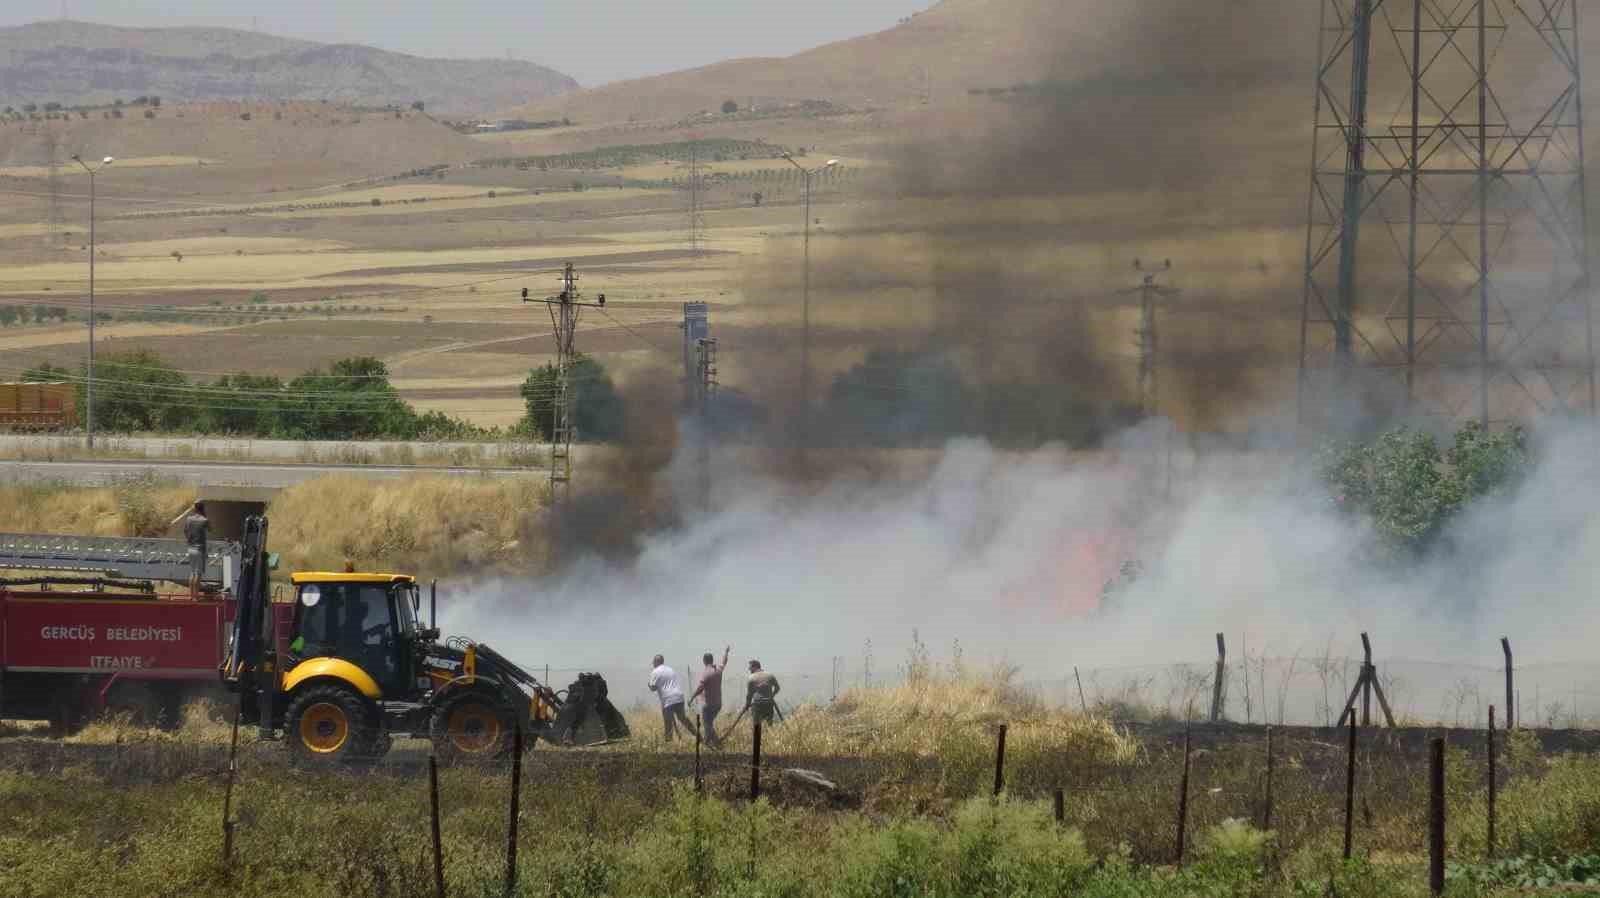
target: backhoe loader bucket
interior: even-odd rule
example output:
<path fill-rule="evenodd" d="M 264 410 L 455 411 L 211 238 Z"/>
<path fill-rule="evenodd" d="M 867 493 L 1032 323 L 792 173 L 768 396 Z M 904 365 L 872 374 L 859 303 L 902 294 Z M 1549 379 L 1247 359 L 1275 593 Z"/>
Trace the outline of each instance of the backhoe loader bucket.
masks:
<path fill-rule="evenodd" d="M 624 718 L 608 698 L 605 680 L 597 673 L 583 673 L 571 684 L 552 724 L 543 734 L 552 744 L 567 745 L 591 745 L 624 739 L 629 736 L 629 729 Z"/>

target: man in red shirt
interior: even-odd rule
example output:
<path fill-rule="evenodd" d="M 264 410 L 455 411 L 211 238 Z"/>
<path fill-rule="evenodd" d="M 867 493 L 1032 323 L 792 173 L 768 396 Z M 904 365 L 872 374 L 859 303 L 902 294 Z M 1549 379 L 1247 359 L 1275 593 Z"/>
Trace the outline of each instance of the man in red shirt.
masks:
<path fill-rule="evenodd" d="M 714 722 L 722 707 L 722 679 L 731 651 L 731 645 L 726 647 L 720 664 L 714 663 L 714 656 L 710 653 L 703 654 L 703 661 L 705 668 L 698 678 L 696 687 L 690 698 L 691 705 L 697 698 L 704 697 L 701 710 L 703 736 L 707 746 L 713 749 L 720 748 L 720 740 L 715 730 Z"/>

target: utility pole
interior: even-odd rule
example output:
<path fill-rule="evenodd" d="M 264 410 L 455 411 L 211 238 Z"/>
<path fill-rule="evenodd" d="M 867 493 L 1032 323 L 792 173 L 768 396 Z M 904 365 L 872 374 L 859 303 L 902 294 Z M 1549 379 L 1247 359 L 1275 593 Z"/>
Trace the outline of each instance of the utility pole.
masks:
<path fill-rule="evenodd" d="M 1160 268 L 1145 268 L 1140 259 L 1135 259 L 1133 267 L 1143 275 L 1142 284 L 1137 288 L 1141 298 L 1140 326 L 1136 332 L 1139 352 L 1138 389 L 1141 413 L 1146 419 L 1159 415 L 1159 380 L 1158 363 L 1159 345 L 1156 301 L 1159 297 L 1174 295 L 1178 290 L 1158 285 L 1156 277 L 1170 271 L 1172 267 L 1170 259 L 1165 260 Z"/>
<path fill-rule="evenodd" d="M 79 155 L 74 154 L 71 158 L 89 174 L 90 190 L 89 295 L 88 318 L 88 354 L 86 380 L 86 406 L 85 410 L 86 434 L 86 447 L 92 450 L 94 435 L 94 377 L 95 355 L 95 260 L 96 252 L 95 229 L 95 176 L 97 172 L 114 162 L 114 157 L 106 156 L 98 168 L 90 168 Z"/>
<path fill-rule="evenodd" d="M 530 298 L 528 288 L 522 288 L 522 302 L 544 302 L 551 317 L 556 345 L 556 383 L 552 406 L 552 431 L 550 455 L 550 484 L 552 501 L 564 500 L 570 493 L 571 465 L 571 445 L 576 436 L 575 415 L 576 396 L 571 383 L 571 372 L 576 357 L 575 336 L 583 307 L 605 308 L 605 295 L 600 293 L 594 303 L 583 303 L 578 287 L 578 277 L 571 262 L 564 265 L 561 291 L 558 295 L 541 299 Z"/>
<path fill-rule="evenodd" d="M 810 443 L 810 409 L 809 398 L 810 376 L 809 354 L 810 336 L 810 248 L 809 234 L 812 221 L 811 207 L 812 201 L 812 177 L 819 172 L 839 165 L 838 159 L 830 159 L 822 166 L 809 169 L 801 165 L 787 151 L 782 157 L 801 172 L 804 180 L 804 212 L 803 237 L 804 241 L 802 327 L 800 397 L 803 446 Z"/>
<path fill-rule="evenodd" d="M 698 342 L 697 415 L 699 428 L 698 443 L 698 468 L 700 499 L 702 508 L 710 508 L 711 474 L 710 446 L 711 442 L 711 424 L 710 405 L 718 387 L 716 358 L 718 345 L 716 338 L 700 338 Z"/>

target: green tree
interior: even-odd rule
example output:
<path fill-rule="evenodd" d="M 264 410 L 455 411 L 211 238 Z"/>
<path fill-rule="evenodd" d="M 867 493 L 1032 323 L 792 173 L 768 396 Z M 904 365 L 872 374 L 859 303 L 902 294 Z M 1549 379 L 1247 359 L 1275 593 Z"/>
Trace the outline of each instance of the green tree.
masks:
<path fill-rule="evenodd" d="M 1475 500 L 1513 490 L 1522 480 L 1531 462 L 1521 430 L 1493 433 L 1476 421 L 1458 431 L 1450 448 L 1442 453 L 1432 435 L 1402 427 L 1384 432 L 1370 442 L 1335 443 L 1324 446 L 1319 455 L 1320 472 L 1335 505 L 1347 513 L 1367 517 L 1375 529 L 1377 553 L 1399 557 L 1420 555 L 1436 547 L 1449 522 Z"/>
<path fill-rule="evenodd" d="M 327 374 L 315 369 L 289 382 L 282 420 L 287 432 L 281 435 L 305 438 L 340 439 L 384 437 L 399 439 L 413 439 L 418 431 L 417 416 L 410 406 L 402 401 L 390 383 L 386 366 L 375 357 L 359 357 L 336 361 Z"/>
<path fill-rule="evenodd" d="M 1479 422 L 1472 421 L 1456 434 L 1454 443 L 1446 453 L 1446 460 L 1450 467 L 1451 477 L 1462 501 L 1469 501 L 1484 496 L 1501 494 L 1519 487 L 1531 464 L 1524 433 L 1518 427 L 1494 434 Z"/>
<path fill-rule="evenodd" d="M 722 105 L 721 110 L 723 114 L 728 115 L 736 114 L 738 112 L 739 108 L 738 104 L 732 99 L 727 99 Z"/>
<path fill-rule="evenodd" d="M 624 427 L 624 406 L 612 380 L 600 363 L 580 353 L 574 359 L 568 376 L 573 394 L 575 424 L 578 438 L 587 441 L 602 442 L 616 439 L 622 435 Z M 519 425 L 520 431 L 537 434 L 547 442 L 553 439 L 555 405 L 558 385 L 557 370 L 553 363 L 531 370 L 521 389 L 527 415 Z"/>
<path fill-rule="evenodd" d="M 14 325 L 18 322 L 19 314 L 16 307 L 8 305 L 0 305 L 0 327 L 8 328 Z"/>
<path fill-rule="evenodd" d="M 31 367 L 23 371 L 20 380 L 25 383 L 48 383 L 61 382 L 68 379 L 69 375 L 67 368 L 55 366 L 47 361 L 39 365 Z"/>
<path fill-rule="evenodd" d="M 163 432 L 195 430 L 201 422 L 196 394 L 184 375 L 151 351 L 138 350 L 129 352 L 106 354 L 97 359 L 94 380 L 95 385 L 93 415 L 98 428 L 115 432 Z M 79 407 L 86 407 L 86 368 L 80 368 Z"/>
<path fill-rule="evenodd" d="M 283 382 L 276 376 L 260 376 L 240 373 L 222 377 L 212 385 L 214 391 L 208 395 L 213 399 L 208 410 L 206 430 L 236 435 L 271 435 L 279 430 L 282 405 L 285 399 Z"/>

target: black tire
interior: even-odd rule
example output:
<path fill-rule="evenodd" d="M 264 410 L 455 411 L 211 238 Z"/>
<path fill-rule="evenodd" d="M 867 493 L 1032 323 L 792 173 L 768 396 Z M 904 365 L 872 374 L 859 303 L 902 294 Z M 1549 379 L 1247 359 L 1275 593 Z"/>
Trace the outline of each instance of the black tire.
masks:
<path fill-rule="evenodd" d="M 513 752 L 515 717 L 494 695 L 480 691 L 465 691 L 448 696 L 435 708 L 430 721 L 430 735 L 436 756 L 441 763 L 480 762 L 507 758 Z"/>
<path fill-rule="evenodd" d="M 285 718 L 284 741 L 294 759 L 313 763 L 357 763 L 371 759 L 379 739 L 377 716 L 365 698 L 347 687 L 329 684 L 312 686 L 297 694 L 291 702 Z"/>

